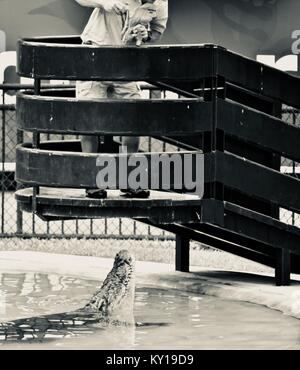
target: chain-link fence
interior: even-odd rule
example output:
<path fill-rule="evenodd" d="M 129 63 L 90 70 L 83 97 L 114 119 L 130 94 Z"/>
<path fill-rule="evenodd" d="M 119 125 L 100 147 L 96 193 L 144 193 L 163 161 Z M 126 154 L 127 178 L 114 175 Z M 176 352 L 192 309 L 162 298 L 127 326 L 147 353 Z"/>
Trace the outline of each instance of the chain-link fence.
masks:
<path fill-rule="evenodd" d="M 300 111 L 290 107 L 284 106 L 282 112 L 282 119 L 286 122 L 292 125 L 300 127 Z M 300 163 L 292 161 L 292 160 L 282 157 L 281 166 L 281 172 L 285 173 L 298 178 L 300 177 Z M 300 214 L 296 213 L 283 209 L 281 209 L 280 216 L 282 221 L 288 224 L 295 226 L 300 227 Z"/>
<path fill-rule="evenodd" d="M 1 166 L 1 222 L 0 231 L 1 235 L 11 234 L 14 235 L 17 231 L 17 215 L 16 202 L 14 201 L 13 192 L 15 190 L 16 186 L 14 179 L 15 163 L 15 148 L 18 138 L 15 121 L 15 98 L 10 91 L 5 91 L 3 90 L 1 94 L 1 130 L 0 134 L 1 148 L 0 158 Z"/>

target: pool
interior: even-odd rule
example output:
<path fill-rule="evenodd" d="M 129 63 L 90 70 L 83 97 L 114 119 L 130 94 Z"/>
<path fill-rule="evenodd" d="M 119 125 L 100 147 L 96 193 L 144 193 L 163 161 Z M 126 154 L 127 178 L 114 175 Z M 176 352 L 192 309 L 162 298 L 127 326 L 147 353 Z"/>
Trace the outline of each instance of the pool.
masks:
<path fill-rule="evenodd" d="M 174 290 L 170 291 L 143 287 L 138 287 L 136 297 L 134 310 L 136 322 L 147 323 L 147 326 L 129 327 L 117 327 L 102 329 L 92 327 L 83 329 L 79 334 L 70 332 L 62 337 L 53 331 L 50 339 L 30 341 L 19 341 L 15 339 L 8 342 L 0 339 L 0 349 L 135 349 L 139 350 L 152 349 L 300 349 L 300 321 L 294 318 L 285 316 L 278 312 L 256 305 L 191 294 Z M 24 318 L 74 310 L 83 306 L 99 286 L 99 282 L 52 274 L 25 273 L 13 274 L 0 274 L 0 322 L 4 322 Z"/>

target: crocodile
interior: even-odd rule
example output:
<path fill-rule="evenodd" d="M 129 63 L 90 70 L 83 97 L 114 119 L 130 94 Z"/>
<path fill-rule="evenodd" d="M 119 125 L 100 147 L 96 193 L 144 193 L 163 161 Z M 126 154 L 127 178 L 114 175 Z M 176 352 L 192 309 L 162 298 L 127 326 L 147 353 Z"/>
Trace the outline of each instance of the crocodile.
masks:
<path fill-rule="evenodd" d="M 133 255 L 126 250 L 122 250 L 116 255 L 112 269 L 107 276 L 102 285 L 100 290 L 95 293 L 90 300 L 84 307 L 72 312 L 53 314 L 30 318 L 20 319 L 6 323 L 0 324 L 0 342 L 19 341 L 40 341 L 51 340 L 51 338 L 64 338 L 71 335 L 79 335 L 90 330 L 104 329 L 110 326 L 132 326 L 136 325 L 141 326 L 144 324 L 135 324 L 133 313 L 135 290 L 135 261 Z"/>

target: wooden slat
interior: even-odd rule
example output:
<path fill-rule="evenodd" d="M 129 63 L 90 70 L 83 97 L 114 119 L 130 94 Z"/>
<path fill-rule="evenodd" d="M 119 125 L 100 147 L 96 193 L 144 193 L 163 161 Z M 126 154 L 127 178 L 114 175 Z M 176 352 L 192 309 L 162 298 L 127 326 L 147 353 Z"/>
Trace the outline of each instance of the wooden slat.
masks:
<path fill-rule="evenodd" d="M 275 258 L 276 254 L 276 249 L 271 246 L 250 238 L 246 236 L 239 233 L 235 233 L 224 228 L 226 222 L 223 222 L 223 228 L 215 225 L 204 223 L 200 223 L 193 225 L 188 225 L 196 231 L 197 231 L 225 240 L 233 244 L 239 245 L 247 249 L 266 255 L 270 257 Z"/>
<path fill-rule="evenodd" d="M 159 81 L 180 80 L 187 81 L 198 80 L 215 74 L 212 56 L 215 51 L 215 46 L 198 45 L 182 46 L 143 46 L 138 48 L 134 46 L 119 47 L 111 46 L 97 47 L 64 43 L 73 39 L 58 39 L 57 43 L 47 42 L 55 39 L 33 39 L 20 41 L 18 45 L 18 71 L 21 76 L 33 78 L 50 79 L 122 81 Z"/>
<path fill-rule="evenodd" d="M 281 120 L 271 116 L 246 107 L 242 105 L 218 99 L 217 120 L 217 127 L 223 130 L 228 135 L 238 138 L 240 141 L 245 142 L 252 143 L 254 147 L 264 148 L 270 151 L 275 152 L 285 157 L 290 158 L 296 161 L 300 161 L 300 128 L 286 123 Z"/>
<path fill-rule="evenodd" d="M 252 197 L 268 201 L 287 209 L 300 212 L 300 200 L 299 196 L 300 186 L 300 180 L 292 177 L 245 159 L 229 153 L 216 152 L 205 155 L 205 182 L 220 183 L 229 189 L 233 189 Z"/>
<path fill-rule="evenodd" d="M 168 232 L 179 234 L 187 239 L 195 240 L 201 243 L 223 251 L 236 255 L 240 257 L 249 259 L 255 262 L 263 264 L 271 267 L 275 267 L 275 261 L 273 258 L 251 250 L 243 248 L 242 246 L 231 243 L 226 240 L 215 238 L 213 234 L 209 234 L 203 233 L 193 229 L 192 227 L 188 227 L 185 225 L 158 225 L 151 223 L 152 226 L 159 227 Z M 150 222 L 145 222 L 148 224 Z"/>
<path fill-rule="evenodd" d="M 78 100 L 74 98 L 56 98 L 40 96 L 34 96 L 27 94 L 20 94 L 17 99 L 17 120 L 18 128 L 27 131 L 37 131 L 47 133 L 74 134 L 91 134 L 120 136 L 125 135 L 147 136 L 182 135 L 192 136 L 211 129 L 211 103 L 198 100 L 125 100 Z"/>
<path fill-rule="evenodd" d="M 225 214 L 223 228 L 229 231 L 237 233 L 256 240 L 278 249 L 285 249 L 297 255 L 300 255 L 300 229 L 294 226 L 289 225 L 269 217 L 226 202 L 225 205 Z"/>
<path fill-rule="evenodd" d="M 193 185 L 196 171 L 201 176 L 197 176 L 199 188 L 204 188 L 204 162 L 203 155 L 199 152 L 146 153 L 124 154 L 106 153 L 108 154 L 93 154 L 74 152 L 63 152 L 52 150 L 33 149 L 29 146 L 23 145 L 17 147 L 17 157 L 16 180 L 22 183 L 33 186 L 43 186 L 67 188 L 88 188 L 92 189 L 97 188 L 97 180 L 100 170 L 107 168 L 107 163 L 112 163 L 109 169 L 111 177 L 108 184 L 104 187 L 108 189 L 128 189 L 128 177 L 135 170 L 139 170 L 146 183 L 144 187 L 155 190 L 180 190 L 190 192 L 195 191 L 188 186 Z M 186 166 L 191 166 L 190 173 L 194 176 L 189 179 L 185 174 Z M 163 156 L 165 159 L 166 166 L 159 165 L 160 158 L 164 162 Z M 171 164 L 173 160 L 179 164 L 175 165 L 176 171 Z M 185 156 L 188 155 L 191 160 L 186 163 Z"/>
<path fill-rule="evenodd" d="M 225 78 L 229 82 L 233 84 L 257 93 L 261 95 L 281 102 L 293 107 L 300 108 L 299 96 L 298 92 L 300 88 L 300 78 L 279 70 L 255 61 L 225 49 L 220 48 L 216 50 L 217 65 L 217 74 Z"/>

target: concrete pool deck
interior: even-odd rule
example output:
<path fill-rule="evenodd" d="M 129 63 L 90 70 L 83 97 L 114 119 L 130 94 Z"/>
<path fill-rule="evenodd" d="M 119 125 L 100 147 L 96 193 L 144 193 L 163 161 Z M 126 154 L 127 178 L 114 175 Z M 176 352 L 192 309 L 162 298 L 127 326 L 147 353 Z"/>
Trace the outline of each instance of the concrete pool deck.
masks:
<path fill-rule="evenodd" d="M 214 296 L 219 298 L 252 303 L 262 305 L 300 319 L 300 275 L 293 275 L 291 287 L 275 287 L 273 275 L 223 271 L 197 267 L 191 267 L 191 273 L 184 273 L 174 272 L 174 265 L 149 262 L 137 262 L 136 266 L 137 280 L 137 285 L 151 287 L 179 290 L 203 295 Z M 77 277 L 86 279 L 103 281 L 112 266 L 113 260 L 105 258 L 62 255 L 34 252 L 0 252 L 0 273 L 19 273 L 24 272 L 49 273 Z"/>

